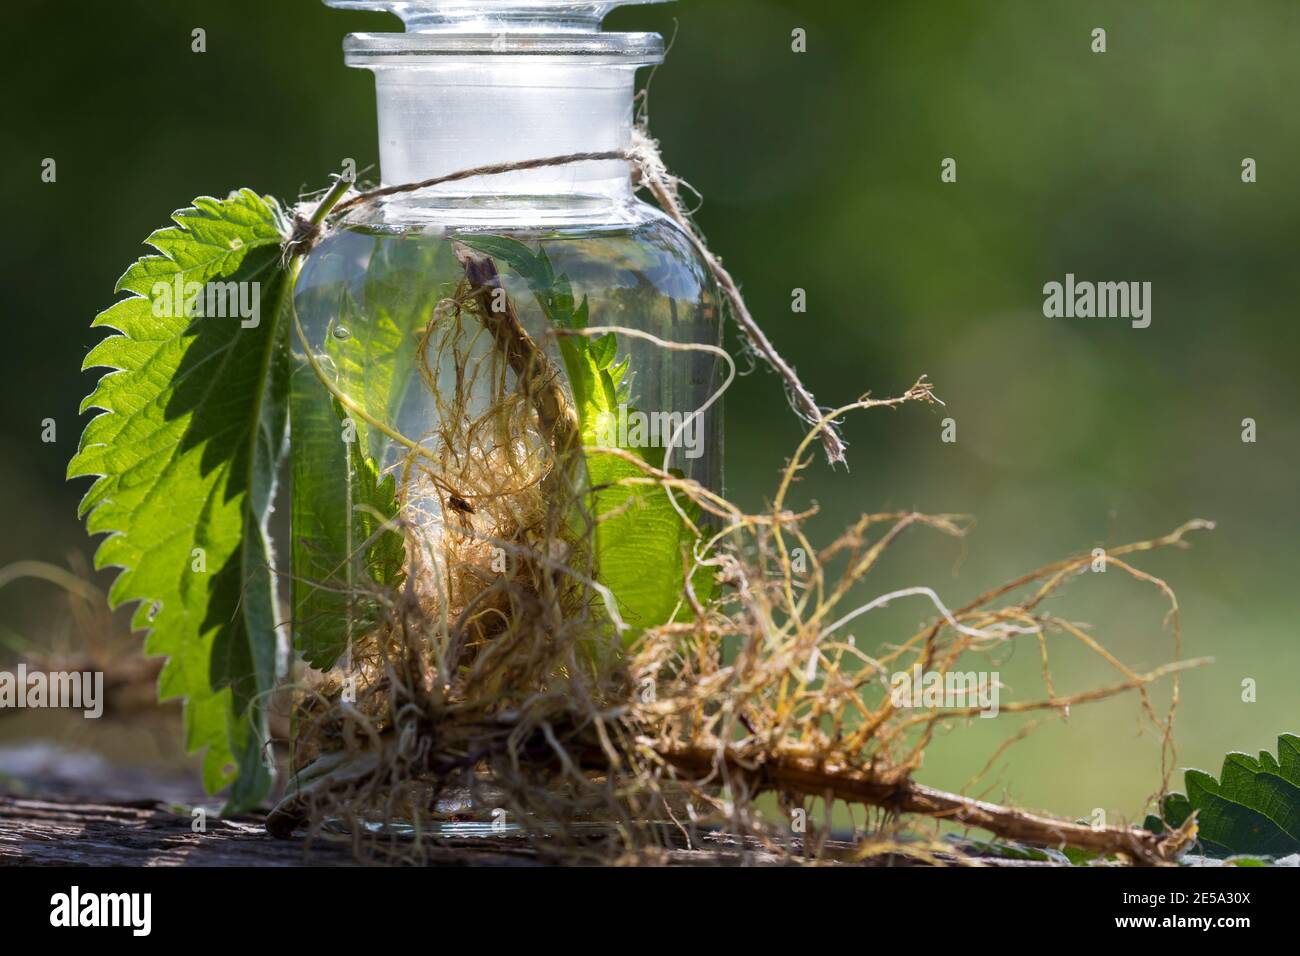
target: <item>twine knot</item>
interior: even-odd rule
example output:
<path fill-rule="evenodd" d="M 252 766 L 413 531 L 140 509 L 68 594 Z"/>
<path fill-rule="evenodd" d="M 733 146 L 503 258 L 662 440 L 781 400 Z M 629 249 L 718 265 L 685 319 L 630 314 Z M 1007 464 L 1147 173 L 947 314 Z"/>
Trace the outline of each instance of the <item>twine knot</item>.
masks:
<path fill-rule="evenodd" d="M 295 213 L 292 221 L 290 234 L 285 243 L 285 250 L 287 255 L 307 255 L 319 241 L 324 231 L 322 224 L 315 222 L 300 213 Z"/>

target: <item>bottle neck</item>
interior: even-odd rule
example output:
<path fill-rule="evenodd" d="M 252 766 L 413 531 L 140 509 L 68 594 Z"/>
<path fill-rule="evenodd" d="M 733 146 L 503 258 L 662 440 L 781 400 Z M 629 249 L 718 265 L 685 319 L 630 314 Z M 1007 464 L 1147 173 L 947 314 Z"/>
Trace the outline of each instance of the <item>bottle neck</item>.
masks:
<path fill-rule="evenodd" d="M 621 151 L 631 146 L 635 76 L 634 65 L 555 62 L 542 57 L 450 58 L 435 64 L 376 65 L 381 177 L 386 186 L 422 181 L 478 167 L 587 152 Z M 584 162 L 467 179 L 411 193 L 411 199 L 425 205 L 468 207 L 486 202 L 498 206 L 534 203 L 621 203 L 633 197 L 628 163 L 617 160 Z"/>

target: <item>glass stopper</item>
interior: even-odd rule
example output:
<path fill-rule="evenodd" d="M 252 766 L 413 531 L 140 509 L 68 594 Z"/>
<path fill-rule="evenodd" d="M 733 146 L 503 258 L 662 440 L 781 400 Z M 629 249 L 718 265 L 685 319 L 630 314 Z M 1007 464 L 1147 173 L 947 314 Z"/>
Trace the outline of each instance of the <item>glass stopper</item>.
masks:
<path fill-rule="evenodd" d="M 408 33 L 439 32 L 495 33 L 500 32 L 598 32 L 602 21 L 609 12 L 620 6 L 670 2 L 670 0 L 323 0 L 327 5 L 335 8 L 391 12 L 402 19 Z"/>

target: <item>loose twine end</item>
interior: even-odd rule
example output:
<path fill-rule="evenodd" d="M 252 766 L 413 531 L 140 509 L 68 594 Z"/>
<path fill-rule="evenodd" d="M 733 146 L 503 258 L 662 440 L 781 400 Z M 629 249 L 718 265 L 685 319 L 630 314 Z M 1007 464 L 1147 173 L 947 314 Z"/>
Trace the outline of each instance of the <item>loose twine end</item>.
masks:
<path fill-rule="evenodd" d="M 325 234 L 329 219 L 336 219 L 358 207 L 386 197 L 469 179 L 586 162 L 623 160 L 632 165 L 635 185 L 649 192 L 664 213 L 684 231 L 718 283 L 747 346 L 758 355 L 781 377 L 791 409 L 807 425 L 821 428 L 819 437 L 830 465 L 847 464 L 845 444 L 835 424 L 825 421 L 826 414 L 800 379 L 792 366 L 782 357 L 750 313 L 738 284 L 717 256 L 713 254 L 680 197 L 681 180 L 667 169 L 658 143 L 640 126 L 634 128 L 632 146 L 626 150 L 576 153 L 532 160 L 484 165 L 433 178 L 345 195 L 352 191 L 350 181 L 339 178 L 311 214 L 300 212 L 293 217 L 290 234 L 285 243 L 285 256 L 308 253 Z"/>

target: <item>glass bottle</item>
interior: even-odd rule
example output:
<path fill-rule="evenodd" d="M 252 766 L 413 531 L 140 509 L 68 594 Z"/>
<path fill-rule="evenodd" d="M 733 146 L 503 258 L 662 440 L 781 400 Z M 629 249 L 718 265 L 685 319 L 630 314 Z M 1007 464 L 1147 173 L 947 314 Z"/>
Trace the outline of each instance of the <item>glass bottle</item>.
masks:
<path fill-rule="evenodd" d="M 356 207 L 309 253 L 296 284 L 291 399 L 293 629 L 295 646 L 314 671 L 312 690 L 297 713 L 297 767 L 329 755 L 337 722 L 315 720 L 339 699 L 363 710 L 382 732 L 401 708 L 393 688 L 439 700 L 510 678 L 493 670 L 497 644 L 525 622 L 533 641 L 548 627 L 530 614 L 583 614 L 614 650 L 647 627 L 686 617 L 682 540 L 664 535 L 663 491 L 616 484 L 643 471 L 627 455 L 721 492 L 722 419 L 713 397 L 722 379 L 716 351 L 669 349 L 654 340 L 717 347 L 722 336 L 718 293 L 690 239 L 669 218 L 636 197 L 628 161 L 602 159 L 485 175 L 391 195 Z M 391 11 L 405 19 L 405 34 L 349 34 L 344 43 L 346 63 L 374 71 L 377 86 L 381 176 L 384 186 L 418 182 L 488 165 L 629 149 L 632 140 L 636 71 L 664 59 L 659 35 L 602 33 L 600 21 L 620 0 L 324 0 L 333 7 Z M 484 797 L 444 787 L 431 797 L 438 818 L 488 820 Z M 415 645 L 395 638 L 413 607 L 442 638 Z M 707 517 L 678 495 L 672 508 L 706 528 Z M 618 447 L 625 456 L 595 454 L 593 447 Z"/>

